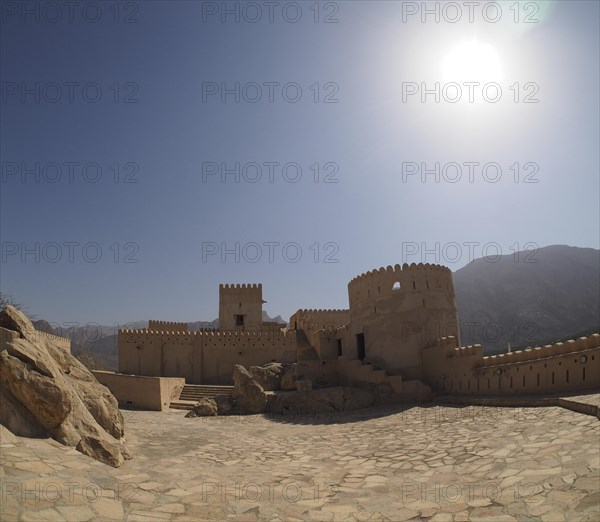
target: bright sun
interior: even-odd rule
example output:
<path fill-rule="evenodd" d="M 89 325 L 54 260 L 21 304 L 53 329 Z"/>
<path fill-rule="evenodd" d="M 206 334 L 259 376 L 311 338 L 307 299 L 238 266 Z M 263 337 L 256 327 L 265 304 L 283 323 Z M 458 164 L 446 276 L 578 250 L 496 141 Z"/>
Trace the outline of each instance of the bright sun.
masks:
<path fill-rule="evenodd" d="M 446 56 L 443 63 L 443 74 L 444 82 L 455 82 L 461 84 L 465 82 L 478 82 L 482 85 L 489 82 L 499 82 L 502 78 L 502 69 L 498 55 L 495 49 L 491 45 L 472 41 L 470 42 L 465 42 L 453 48 Z"/>

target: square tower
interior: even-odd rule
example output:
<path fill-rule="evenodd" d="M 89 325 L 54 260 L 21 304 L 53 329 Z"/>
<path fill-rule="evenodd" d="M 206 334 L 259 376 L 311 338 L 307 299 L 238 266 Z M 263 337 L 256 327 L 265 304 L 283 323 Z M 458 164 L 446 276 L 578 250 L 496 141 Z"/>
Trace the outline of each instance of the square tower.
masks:
<path fill-rule="evenodd" d="M 249 284 L 235 285 L 221 284 L 219 287 L 219 330 L 252 331 L 260 331 L 262 323 L 262 305 L 265 301 L 262 298 L 262 284 Z"/>

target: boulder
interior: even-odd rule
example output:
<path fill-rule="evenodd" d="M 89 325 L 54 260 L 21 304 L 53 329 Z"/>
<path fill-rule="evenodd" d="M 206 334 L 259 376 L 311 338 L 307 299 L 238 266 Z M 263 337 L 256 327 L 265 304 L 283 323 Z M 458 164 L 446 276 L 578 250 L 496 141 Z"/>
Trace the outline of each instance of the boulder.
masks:
<path fill-rule="evenodd" d="M 209 399 L 203 398 L 198 401 L 194 406 L 192 410 L 186 414 L 186 417 L 215 416 L 218 414 L 218 409 L 216 401 L 213 399 Z"/>
<path fill-rule="evenodd" d="M 249 372 L 254 380 L 265 390 L 279 390 L 281 387 L 281 380 L 284 372 L 284 368 L 282 364 L 273 362 L 262 366 L 251 366 Z"/>
<path fill-rule="evenodd" d="M 227 415 L 233 412 L 235 405 L 233 400 L 231 396 L 225 395 L 227 396 L 219 396 L 212 398 L 216 404 L 219 415 Z"/>
<path fill-rule="evenodd" d="M 281 377 L 280 386 L 281 390 L 296 390 L 296 370 L 297 364 L 293 362 L 293 364 L 285 366 L 284 371 Z"/>
<path fill-rule="evenodd" d="M 0 313 L 0 398 L 3 406 L 0 410 L 0 423 L 16 435 L 29 436 L 50 436 L 62 444 L 74 447 L 79 451 L 111 466 L 117 467 L 130 457 L 123 440 L 124 422 L 116 400 L 107 388 L 100 384 L 84 365 L 69 353 L 46 337 L 39 335 L 28 318 L 14 307 L 7 305 Z"/>
<path fill-rule="evenodd" d="M 255 381 L 250 373 L 241 365 L 235 365 L 233 371 L 233 377 L 234 387 L 232 395 L 236 405 L 236 409 L 239 413 L 252 414 L 256 414 L 265 412 L 267 403 L 267 397 L 262 386 Z"/>

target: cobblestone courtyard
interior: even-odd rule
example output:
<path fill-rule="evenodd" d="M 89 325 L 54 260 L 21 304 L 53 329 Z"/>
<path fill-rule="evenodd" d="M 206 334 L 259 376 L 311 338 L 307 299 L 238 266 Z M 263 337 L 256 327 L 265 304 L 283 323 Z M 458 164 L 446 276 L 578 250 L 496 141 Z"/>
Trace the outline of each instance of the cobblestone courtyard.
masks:
<path fill-rule="evenodd" d="M 390 408 L 313 417 L 218 417 L 185 419 L 185 412 L 125 412 L 128 445 L 134 458 L 115 470 L 53 441 L 18 438 L 17 444 L 3 444 L 1 461 L 2 497 L 1 520 L 48 521 L 123 520 L 137 521 L 300 520 L 360 520 L 505 521 L 514 520 L 571 521 L 600 519 L 600 432 L 598 418 L 555 407 L 543 408 L 438 407 Z"/>

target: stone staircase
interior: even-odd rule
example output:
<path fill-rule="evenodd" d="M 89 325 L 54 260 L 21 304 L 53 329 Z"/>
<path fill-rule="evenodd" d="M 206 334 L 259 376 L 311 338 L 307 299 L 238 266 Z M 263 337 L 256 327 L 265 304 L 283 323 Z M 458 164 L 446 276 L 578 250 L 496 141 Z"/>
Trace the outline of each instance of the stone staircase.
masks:
<path fill-rule="evenodd" d="M 403 379 L 401 375 L 388 375 L 386 371 L 382 369 L 376 369 L 368 362 L 355 359 L 349 359 L 344 356 L 339 356 L 338 359 L 339 364 L 345 367 L 346 380 L 345 385 L 358 385 L 362 383 L 380 384 L 385 381 L 389 383 L 394 392 L 400 394 L 403 392 Z"/>
<path fill-rule="evenodd" d="M 186 410 L 191 410 L 194 405 L 202 398 L 209 398 L 217 396 L 231 396 L 233 390 L 233 386 L 212 385 L 196 385 L 186 384 L 177 400 L 171 401 L 170 406 L 171 409 Z"/>

